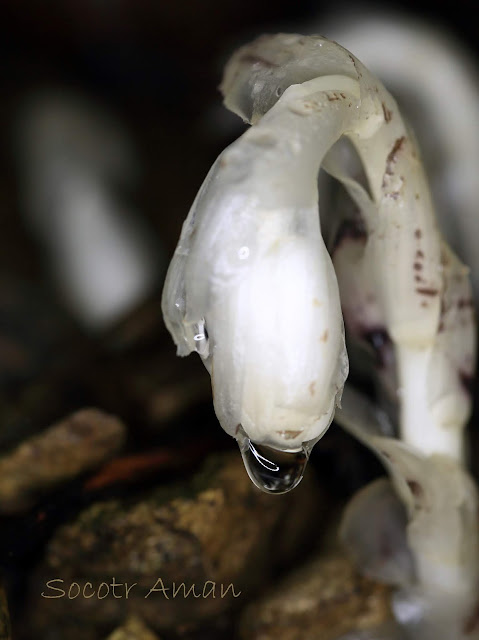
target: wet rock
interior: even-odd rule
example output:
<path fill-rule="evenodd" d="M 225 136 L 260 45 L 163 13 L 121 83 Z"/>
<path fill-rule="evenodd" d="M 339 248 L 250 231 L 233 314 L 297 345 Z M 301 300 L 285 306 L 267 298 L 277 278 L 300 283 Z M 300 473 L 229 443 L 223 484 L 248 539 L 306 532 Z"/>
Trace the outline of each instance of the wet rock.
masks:
<path fill-rule="evenodd" d="M 127 619 L 123 625 L 108 636 L 107 640 L 159 640 L 159 637 L 154 633 L 143 623 L 141 619 L 135 616 L 132 616 Z"/>
<path fill-rule="evenodd" d="M 59 529 L 48 546 L 45 559 L 31 582 L 31 622 L 36 630 L 49 629 L 46 638 L 56 638 L 55 630 L 61 629 L 68 620 L 75 619 L 77 626 L 88 625 L 94 630 L 120 625 L 126 613 L 138 615 L 155 631 L 183 630 L 187 620 L 189 630 L 227 611 L 233 611 L 244 605 L 270 577 L 273 566 L 290 561 L 301 551 L 313 531 L 312 524 L 323 509 L 321 497 L 312 476 L 308 476 L 294 493 L 271 497 L 252 486 L 238 453 L 217 456 L 209 461 L 201 472 L 188 483 L 162 488 L 140 497 L 96 503 L 86 509 L 72 522 Z"/>
<path fill-rule="evenodd" d="M 242 616 L 240 637 L 245 640 L 309 640 L 313 638 L 323 640 L 335 640 L 344 634 L 354 630 L 361 631 L 378 627 L 390 621 L 392 616 L 389 605 L 390 589 L 359 575 L 350 561 L 337 551 L 334 555 L 317 557 L 305 566 L 284 578 L 278 585 L 259 601 L 247 607 Z"/>
<path fill-rule="evenodd" d="M 126 428 L 120 420 L 97 409 L 84 409 L 73 414 L 39 434 L 28 439 L 9 454 L 0 459 L 0 513 L 10 513 L 17 512 L 28 508 L 49 489 L 92 469 L 113 456 L 123 445 L 126 434 Z"/>

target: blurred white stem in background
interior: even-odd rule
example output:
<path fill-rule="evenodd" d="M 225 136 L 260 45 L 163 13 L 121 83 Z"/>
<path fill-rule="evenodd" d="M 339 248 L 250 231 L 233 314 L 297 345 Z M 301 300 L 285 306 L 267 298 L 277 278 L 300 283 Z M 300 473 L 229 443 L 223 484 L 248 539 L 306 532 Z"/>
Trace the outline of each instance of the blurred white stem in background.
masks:
<path fill-rule="evenodd" d="M 16 140 L 20 166 L 23 205 L 28 224 L 45 249 L 52 275 L 66 304 L 80 323 L 93 331 L 107 328 L 145 298 L 154 285 L 157 274 L 157 262 L 154 258 L 151 242 L 136 212 L 123 202 L 117 191 L 118 186 L 130 187 L 138 173 L 137 159 L 124 132 L 111 118 L 78 98 L 51 93 L 29 100 L 19 117 Z"/>

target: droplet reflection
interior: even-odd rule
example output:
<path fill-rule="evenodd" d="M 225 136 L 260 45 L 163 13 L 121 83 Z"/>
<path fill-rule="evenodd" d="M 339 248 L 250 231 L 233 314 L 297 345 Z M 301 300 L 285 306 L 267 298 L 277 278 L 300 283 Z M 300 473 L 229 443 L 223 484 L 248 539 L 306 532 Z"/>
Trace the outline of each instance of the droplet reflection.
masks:
<path fill-rule="evenodd" d="M 282 494 L 294 489 L 302 480 L 309 457 L 309 449 L 305 446 L 298 452 L 287 452 L 263 445 L 254 444 L 241 428 L 238 442 L 246 470 L 251 480 L 258 488 L 267 493 Z"/>

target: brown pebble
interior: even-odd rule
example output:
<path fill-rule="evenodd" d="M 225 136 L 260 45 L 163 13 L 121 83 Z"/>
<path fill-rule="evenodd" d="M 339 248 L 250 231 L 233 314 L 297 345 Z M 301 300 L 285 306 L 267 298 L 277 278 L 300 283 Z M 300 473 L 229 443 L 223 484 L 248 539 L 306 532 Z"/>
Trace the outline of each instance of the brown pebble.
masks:
<path fill-rule="evenodd" d="M 113 456 L 123 445 L 126 435 L 126 428 L 120 420 L 97 409 L 90 408 L 78 411 L 42 432 L 26 440 L 10 453 L 0 459 L 0 512 L 5 513 L 17 512 L 29 508 L 48 490 L 96 467 Z"/>
<path fill-rule="evenodd" d="M 121 627 L 117 629 L 108 636 L 107 640 L 160 640 L 159 636 L 149 629 L 141 619 L 135 616 L 130 616 Z"/>
<path fill-rule="evenodd" d="M 342 635 L 352 631 L 365 631 L 392 620 L 389 602 L 391 592 L 389 588 L 359 575 L 350 560 L 338 553 L 330 556 L 320 556 L 287 576 L 263 598 L 246 608 L 242 616 L 240 637 L 244 640 L 308 640 L 314 638 L 325 640 L 335 640 Z"/>

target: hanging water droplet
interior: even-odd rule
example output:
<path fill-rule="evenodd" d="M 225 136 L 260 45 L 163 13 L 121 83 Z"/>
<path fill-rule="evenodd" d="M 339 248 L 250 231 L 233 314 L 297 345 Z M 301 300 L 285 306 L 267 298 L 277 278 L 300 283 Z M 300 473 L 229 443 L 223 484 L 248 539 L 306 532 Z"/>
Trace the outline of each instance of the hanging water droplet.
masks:
<path fill-rule="evenodd" d="M 241 427 L 238 431 L 237 438 L 245 467 L 250 478 L 257 487 L 267 493 L 282 494 L 294 489 L 302 480 L 308 460 L 310 449 L 304 445 L 301 450 L 296 452 L 286 452 L 267 446 L 253 443 Z"/>

